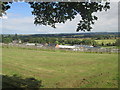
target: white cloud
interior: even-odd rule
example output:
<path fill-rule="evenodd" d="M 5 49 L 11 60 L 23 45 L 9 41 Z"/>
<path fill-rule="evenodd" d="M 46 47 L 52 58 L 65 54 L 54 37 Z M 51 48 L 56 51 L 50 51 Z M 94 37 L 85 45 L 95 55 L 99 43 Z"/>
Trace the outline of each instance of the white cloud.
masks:
<path fill-rule="evenodd" d="M 20 32 L 18 33 L 23 32 L 25 32 L 31 29 L 34 29 L 30 26 L 33 26 L 33 22 L 32 24 L 33 20 L 32 17 L 27 17 L 21 18 L 23 17 L 19 18 L 11 18 L 10 20 L 10 18 L 6 20 L 3 20 L 3 28 L 2 26 L 3 30 L 3 34 L 5 31 L 5 33 L 9 32 L 7 33 L 15 33 Z"/>
<path fill-rule="evenodd" d="M 97 31 L 101 32 L 99 31 L 108 32 L 117 32 L 118 30 L 118 3 L 114 2 L 113 1 L 110 5 L 111 8 L 109 8 L 111 9 L 106 12 L 101 12 L 96 14 L 97 17 L 98 15 L 99 19 L 100 20 L 97 20 L 94 26 L 94 27 L 93 31 Z"/>
<path fill-rule="evenodd" d="M 12 14 L 9 15 L 9 12 L 8 15 L 9 18 L 3 20 L 2 27 L 2 31 L 3 29 L 2 33 L 14 33 L 12 34 L 16 33 L 27 34 L 32 33 L 36 34 L 41 33 L 76 33 L 76 31 L 77 25 L 81 17 L 80 16 L 76 16 L 76 17 L 72 22 L 68 21 L 64 24 L 56 24 L 57 28 L 55 29 L 49 26 L 35 26 L 33 22 L 34 20 L 35 19 L 31 16 L 21 17 L 17 18 L 16 16 L 12 16 Z M 117 6 L 118 4 L 114 2 L 115 3 L 111 3 L 111 9 L 106 12 L 105 11 L 96 13 L 96 16 L 98 16 L 99 20 L 98 19 L 93 27 L 94 29 L 93 28 L 92 32 L 98 32 L 103 31 L 103 32 L 107 31 L 105 32 L 113 31 L 117 31 L 118 25 L 118 6 Z M 0 27 L 1 29 L 1 25 Z"/>
<path fill-rule="evenodd" d="M 120 0 L 109 0 L 112 2 L 119 2 Z"/>
<path fill-rule="evenodd" d="M 10 18 L 6 20 L 3 20 L 3 33 L 8 33 L 6 32 L 13 33 L 69 33 L 74 32 L 75 34 L 76 30 L 76 28 L 78 21 L 79 23 L 79 18 L 81 17 L 77 16 L 76 17 L 73 21 L 69 22 L 68 20 L 65 24 L 56 24 L 56 27 L 58 28 L 55 29 L 49 26 L 42 26 L 44 25 L 39 26 L 35 26 L 33 23 L 34 18 L 32 17 L 27 17 L 21 18 L 23 17 L 19 18 L 11 18 L 10 20 Z"/>

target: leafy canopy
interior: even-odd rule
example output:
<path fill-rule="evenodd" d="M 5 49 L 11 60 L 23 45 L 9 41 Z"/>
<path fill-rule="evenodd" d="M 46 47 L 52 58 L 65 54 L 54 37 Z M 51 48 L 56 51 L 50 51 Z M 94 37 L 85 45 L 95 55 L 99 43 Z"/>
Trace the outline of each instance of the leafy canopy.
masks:
<path fill-rule="evenodd" d="M 100 2 L 28 2 L 33 10 L 31 14 L 35 16 L 34 20 L 34 24 L 37 25 L 46 25 L 46 26 L 48 25 L 54 28 L 56 28 L 55 24 L 58 23 L 64 23 L 68 20 L 70 20 L 70 21 L 74 19 L 76 15 L 80 15 L 81 17 L 76 31 L 90 31 L 92 28 L 92 26 L 90 26 L 96 22 L 94 21 L 98 19 L 98 17 L 92 14 L 95 12 L 101 11 L 105 10 L 106 12 L 109 8 L 110 10 L 109 2 L 102 3 Z M 10 8 L 10 7 L 7 2 L 3 2 L 2 4 L 1 2 L 2 8 L 2 12 L 1 10 L 0 16 L 2 16 L 5 11 Z"/>

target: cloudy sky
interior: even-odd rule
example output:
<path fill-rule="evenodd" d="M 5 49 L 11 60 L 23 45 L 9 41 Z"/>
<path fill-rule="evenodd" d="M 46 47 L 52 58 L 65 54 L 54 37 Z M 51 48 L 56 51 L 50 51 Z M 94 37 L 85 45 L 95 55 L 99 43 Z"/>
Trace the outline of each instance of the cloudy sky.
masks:
<path fill-rule="evenodd" d="M 32 10 L 27 3 L 21 2 L 16 2 L 11 5 L 11 10 L 10 8 L 7 12 L 7 16 L 4 16 L 0 23 L 0 33 L 7 34 L 13 34 L 17 33 L 18 34 L 43 34 L 60 33 L 83 33 L 82 31 L 76 32 L 77 25 L 78 21 L 79 23 L 80 17 L 78 14 L 75 19 L 71 21 L 68 21 L 64 24 L 57 24 L 56 26 L 57 28 L 55 29 L 49 26 L 36 26 L 33 24 L 34 16 L 31 15 L 31 10 Z M 107 12 L 103 11 L 102 12 L 94 13 L 99 18 L 95 23 L 95 25 L 93 25 L 93 30 L 92 28 L 91 32 L 117 32 L 118 30 L 118 2 L 113 1 L 115 2 L 111 2 L 110 6 L 111 8 Z"/>

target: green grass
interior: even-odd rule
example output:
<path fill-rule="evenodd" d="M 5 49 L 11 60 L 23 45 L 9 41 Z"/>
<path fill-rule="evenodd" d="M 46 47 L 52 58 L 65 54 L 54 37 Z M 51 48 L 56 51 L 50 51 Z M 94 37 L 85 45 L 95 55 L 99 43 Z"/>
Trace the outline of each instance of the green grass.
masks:
<path fill-rule="evenodd" d="M 16 74 L 25 78 L 33 77 L 39 80 L 42 80 L 42 85 L 47 88 L 54 88 L 58 87 L 60 88 L 64 87 L 74 88 L 98 88 L 96 87 L 103 88 L 113 88 L 118 87 L 117 83 L 118 83 L 116 78 L 118 74 L 118 69 L 117 71 L 118 65 L 118 55 L 116 54 L 107 54 L 87 53 L 70 52 L 52 51 L 42 50 L 38 50 L 30 49 L 32 50 L 27 49 L 11 47 L 3 47 L 3 51 L 2 56 L 3 56 L 2 60 L 3 70 L 3 74 L 10 75 Z"/>
<path fill-rule="evenodd" d="M 99 44 L 105 43 L 103 44 L 111 43 L 111 44 L 116 42 L 116 39 L 107 39 L 103 40 L 94 40 Z"/>
<path fill-rule="evenodd" d="M 115 49 L 119 49 L 119 47 L 115 46 L 103 46 L 100 48 L 110 48 Z"/>

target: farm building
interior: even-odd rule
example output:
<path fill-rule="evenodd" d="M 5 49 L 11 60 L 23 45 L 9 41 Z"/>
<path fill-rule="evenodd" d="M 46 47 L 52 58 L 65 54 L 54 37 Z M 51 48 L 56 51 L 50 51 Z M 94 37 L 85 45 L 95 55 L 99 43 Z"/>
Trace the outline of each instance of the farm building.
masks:
<path fill-rule="evenodd" d="M 26 43 L 26 46 L 35 46 L 35 43 Z"/>
<path fill-rule="evenodd" d="M 86 45 L 75 45 L 71 46 L 67 45 L 58 45 L 58 44 L 54 47 L 60 49 L 64 49 L 76 51 L 83 51 L 91 49 L 94 50 L 99 49 L 101 47 L 97 47 Z"/>
<path fill-rule="evenodd" d="M 57 43 L 56 48 L 61 48 L 68 49 L 81 48 L 95 48 L 93 46 L 85 45 L 75 45 L 71 46 L 67 45 L 58 45 Z"/>
<path fill-rule="evenodd" d="M 86 45 L 73 45 L 77 48 L 94 48 L 94 46 L 90 45 L 92 46 Z"/>
<path fill-rule="evenodd" d="M 43 47 L 45 45 L 41 44 L 36 44 L 37 47 Z"/>
<path fill-rule="evenodd" d="M 63 45 L 58 45 L 58 43 L 55 47 L 55 48 L 64 49 L 74 49 L 75 47 L 75 46 Z"/>
<path fill-rule="evenodd" d="M 12 42 L 13 44 L 22 43 L 22 41 L 20 40 L 13 40 Z"/>

